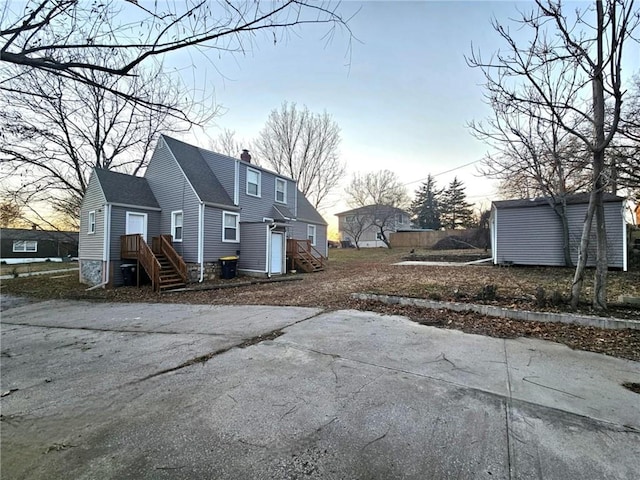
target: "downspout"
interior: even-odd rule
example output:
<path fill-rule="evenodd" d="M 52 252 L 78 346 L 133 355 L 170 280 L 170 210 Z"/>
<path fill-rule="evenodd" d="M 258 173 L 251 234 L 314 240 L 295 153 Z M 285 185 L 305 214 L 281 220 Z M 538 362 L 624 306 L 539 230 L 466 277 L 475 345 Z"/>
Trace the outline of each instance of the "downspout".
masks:
<path fill-rule="evenodd" d="M 276 224 L 272 223 L 269 227 L 267 239 L 267 247 L 268 269 L 268 278 L 272 278 L 272 264 L 271 239 L 273 230 L 276 228 Z"/>
<path fill-rule="evenodd" d="M 234 176 L 234 205 L 238 206 L 239 204 L 239 179 L 240 161 L 236 159 L 235 161 Z"/>
<path fill-rule="evenodd" d="M 199 205 L 199 209 L 198 216 L 199 214 L 198 225 L 198 261 L 200 264 L 200 268 L 199 283 L 202 283 L 204 279 L 204 211 L 205 207 L 203 201 Z"/>
<path fill-rule="evenodd" d="M 103 283 L 94 287 L 104 286 L 108 284 L 110 280 L 109 271 L 110 273 L 110 251 L 111 243 L 110 239 L 111 231 L 111 204 L 104 204 L 104 229 L 103 236 L 104 234 L 103 245 L 103 259 L 105 267 L 105 273 Z"/>

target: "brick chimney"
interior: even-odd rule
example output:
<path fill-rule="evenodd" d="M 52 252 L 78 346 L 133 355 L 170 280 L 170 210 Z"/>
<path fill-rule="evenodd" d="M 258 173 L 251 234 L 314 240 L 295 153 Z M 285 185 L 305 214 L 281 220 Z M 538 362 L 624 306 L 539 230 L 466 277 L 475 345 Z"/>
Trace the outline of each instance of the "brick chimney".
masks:
<path fill-rule="evenodd" d="M 242 160 L 248 163 L 251 163 L 251 158 L 252 158 L 248 150 L 247 149 L 243 149 L 240 157 L 241 159 Z"/>

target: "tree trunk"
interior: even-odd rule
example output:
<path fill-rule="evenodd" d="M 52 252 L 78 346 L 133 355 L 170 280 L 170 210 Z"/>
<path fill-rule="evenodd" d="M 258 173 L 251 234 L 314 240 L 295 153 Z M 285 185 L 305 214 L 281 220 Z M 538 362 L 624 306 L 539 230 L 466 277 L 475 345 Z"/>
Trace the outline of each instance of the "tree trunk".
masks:
<path fill-rule="evenodd" d="M 566 199 L 562 197 L 561 203 L 552 205 L 554 211 L 558 216 L 560 220 L 562 229 L 563 250 L 564 262 L 566 267 L 574 267 L 573 262 L 571 256 L 571 250 L 568 219 L 567 216 L 567 212 Z"/>
<path fill-rule="evenodd" d="M 596 1 L 596 8 L 598 25 L 597 44 L 597 62 L 593 74 L 592 84 L 594 132 L 595 136 L 595 147 L 593 151 L 593 181 L 594 193 L 593 197 L 595 204 L 597 252 L 593 299 L 593 308 L 600 310 L 607 310 L 606 293 L 607 269 L 608 265 L 606 231 L 603 200 L 605 183 L 603 178 L 605 163 L 605 149 L 606 145 L 605 134 L 605 110 L 603 61 L 604 27 L 603 7 L 601 1 Z"/>
<path fill-rule="evenodd" d="M 590 233 L 596 204 L 595 191 L 592 191 L 590 195 L 588 207 L 583 227 L 578 253 L 578 259 L 572 285 L 571 298 L 570 303 L 572 309 L 576 309 L 578 306 L 583 283 L 586 264 L 588 256 L 588 250 Z"/>

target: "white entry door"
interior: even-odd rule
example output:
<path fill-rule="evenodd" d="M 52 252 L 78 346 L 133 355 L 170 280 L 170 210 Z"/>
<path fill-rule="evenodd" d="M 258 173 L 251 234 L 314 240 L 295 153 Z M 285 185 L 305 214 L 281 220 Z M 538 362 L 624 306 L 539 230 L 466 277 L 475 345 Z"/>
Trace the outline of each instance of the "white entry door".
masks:
<path fill-rule="evenodd" d="M 147 239 L 147 214 L 131 212 L 126 212 L 126 235 L 135 234 L 141 234 L 146 243 Z"/>
<path fill-rule="evenodd" d="M 279 274 L 283 273 L 282 264 L 283 263 L 284 237 L 283 233 L 271 232 L 271 274 Z"/>

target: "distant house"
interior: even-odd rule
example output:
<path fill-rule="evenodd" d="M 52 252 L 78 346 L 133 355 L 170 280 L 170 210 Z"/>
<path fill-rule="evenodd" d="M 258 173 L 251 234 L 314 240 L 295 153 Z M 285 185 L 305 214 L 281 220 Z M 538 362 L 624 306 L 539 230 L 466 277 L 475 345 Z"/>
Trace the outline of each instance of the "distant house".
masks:
<path fill-rule="evenodd" d="M 338 225 L 340 238 L 343 244 L 352 244 L 361 248 L 387 247 L 382 237 L 383 232 L 388 240 L 391 233 L 410 228 L 410 217 L 409 213 L 401 209 L 384 205 L 369 205 L 335 214 L 338 218 Z"/>
<path fill-rule="evenodd" d="M 287 267 L 307 271 L 320 270 L 327 253 L 327 223 L 299 191 L 296 181 L 252 164 L 250 155 L 245 151 L 241 158 L 234 158 L 203 149 L 163 135 L 159 139 L 143 178 L 99 169 L 94 170 L 82 203 L 79 257 L 81 281 L 89 284 L 122 285 L 121 265 L 135 261 L 146 271 L 156 289 L 170 288 L 210 278 L 219 273 L 219 258 L 237 256 L 237 269 L 248 274 L 268 276 L 285 273 Z"/>
<path fill-rule="evenodd" d="M 60 231 L 50 231 L 34 229 L 25 229 L 3 228 L 0 231 L 0 259 L 7 263 L 15 263 L 41 261 L 58 261 L 72 257 L 78 257 L 78 232 Z"/>
<path fill-rule="evenodd" d="M 492 201 L 490 225 L 493 264 L 509 264 L 551 266 L 564 266 L 563 241 L 561 220 L 550 205 L 548 198 Z M 610 268 L 627 269 L 627 246 L 626 223 L 624 219 L 624 206 L 625 198 L 605 193 L 604 200 L 605 220 L 607 232 L 608 262 Z M 589 194 L 577 194 L 566 197 L 569 228 L 569 243 L 573 264 L 577 262 L 578 251 L 589 200 Z M 595 218 L 588 253 L 587 265 L 594 266 L 596 258 Z"/>

